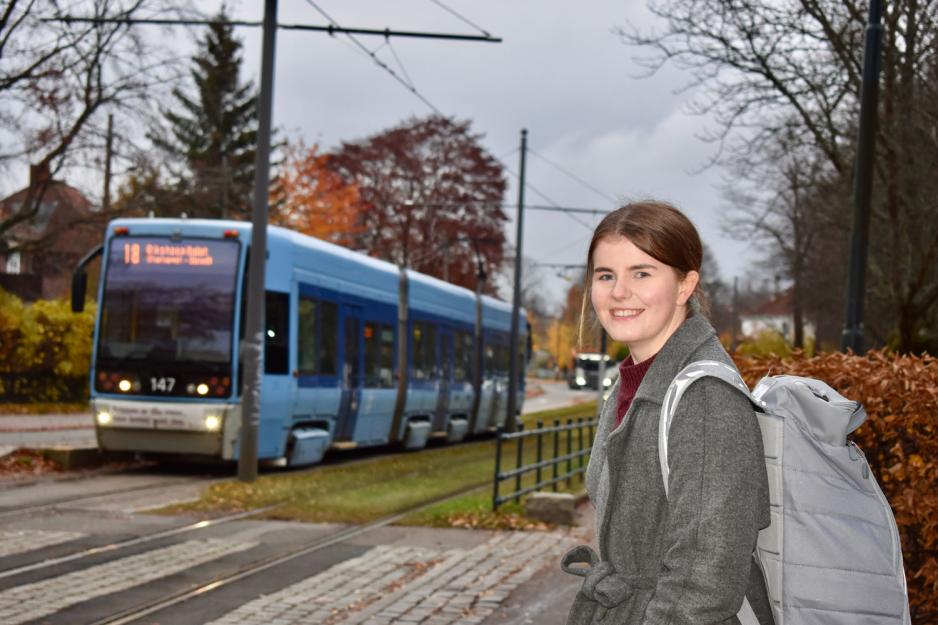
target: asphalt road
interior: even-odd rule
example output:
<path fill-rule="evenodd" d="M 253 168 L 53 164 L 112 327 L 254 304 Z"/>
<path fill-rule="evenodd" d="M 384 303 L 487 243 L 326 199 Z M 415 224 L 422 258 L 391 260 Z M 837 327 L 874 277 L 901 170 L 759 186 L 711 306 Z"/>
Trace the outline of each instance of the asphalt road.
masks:
<path fill-rule="evenodd" d="M 595 400 L 597 396 L 596 391 L 588 390 L 573 390 L 563 381 L 532 380 L 525 382 L 530 386 L 535 385 L 541 387 L 545 393 L 538 396 L 526 399 L 522 409 L 523 414 L 555 409 Z"/>

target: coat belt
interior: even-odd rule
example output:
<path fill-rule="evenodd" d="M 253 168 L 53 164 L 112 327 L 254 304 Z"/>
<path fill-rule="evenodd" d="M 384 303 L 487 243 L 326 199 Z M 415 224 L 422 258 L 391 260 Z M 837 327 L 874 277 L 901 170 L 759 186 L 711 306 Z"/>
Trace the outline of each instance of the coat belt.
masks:
<path fill-rule="evenodd" d="M 580 545 L 569 550 L 562 558 L 561 567 L 564 572 L 585 578 L 579 593 L 582 597 L 599 604 L 595 620 L 602 620 L 606 611 L 620 605 L 637 590 L 655 590 L 657 579 L 653 577 L 618 573 L 610 562 L 601 560 L 594 550 L 589 545 Z"/>

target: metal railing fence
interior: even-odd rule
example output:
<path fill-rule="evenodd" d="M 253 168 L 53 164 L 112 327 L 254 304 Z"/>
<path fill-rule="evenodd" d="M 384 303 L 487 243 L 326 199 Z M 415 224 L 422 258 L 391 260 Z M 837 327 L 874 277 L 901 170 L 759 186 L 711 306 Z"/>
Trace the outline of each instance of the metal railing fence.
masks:
<path fill-rule="evenodd" d="M 568 419 L 564 425 L 557 419 L 551 427 L 545 427 L 543 421 L 537 421 L 535 429 L 525 430 L 522 424 L 518 432 L 508 433 L 499 428 L 496 435 L 496 454 L 493 487 L 492 510 L 497 510 L 500 505 L 511 500 L 520 502 L 521 496 L 550 487 L 556 492 L 560 483 L 566 480 L 567 486 L 571 487 L 574 476 L 579 476 L 580 483 L 584 481 L 587 459 L 590 452 L 597 420 L 581 418 L 576 420 Z M 515 460 L 513 469 L 503 471 L 503 457 L 506 443 L 515 442 Z M 532 439 L 534 444 L 534 462 L 525 463 L 530 452 L 525 453 L 525 441 Z M 514 481 L 514 491 L 504 494 L 500 494 L 502 482 Z M 534 483 L 526 486 L 522 485 L 525 475 L 534 473 Z M 545 437 L 549 445 L 549 456 L 545 458 L 544 449 Z M 544 478 L 544 471 L 549 469 L 550 477 Z M 559 472 L 561 465 L 565 465 L 564 473 Z"/>

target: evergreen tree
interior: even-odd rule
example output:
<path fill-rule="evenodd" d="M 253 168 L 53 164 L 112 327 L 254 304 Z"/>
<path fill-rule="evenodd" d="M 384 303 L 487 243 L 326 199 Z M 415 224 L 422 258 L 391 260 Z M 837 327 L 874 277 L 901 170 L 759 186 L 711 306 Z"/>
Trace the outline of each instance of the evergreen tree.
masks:
<path fill-rule="evenodd" d="M 240 52 L 243 45 L 233 35 L 233 29 L 223 8 L 199 43 L 199 51 L 192 59 L 191 77 L 195 86 L 195 96 L 191 97 L 178 88 L 172 92 L 178 106 L 171 110 L 164 110 L 163 114 L 168 124 L 168 131 L 152 138 L 155 144 L 167 152 L 171 159 L 169 167 L 175 177 L 178 196 L 174 202 L 161 208 L 164 214 L 185 212 L 193 217 L 250 218 L 253 192 L 257 126 L 256 92 L 251 82 L 241 84 L 239 76 L 242 59 Z"/>

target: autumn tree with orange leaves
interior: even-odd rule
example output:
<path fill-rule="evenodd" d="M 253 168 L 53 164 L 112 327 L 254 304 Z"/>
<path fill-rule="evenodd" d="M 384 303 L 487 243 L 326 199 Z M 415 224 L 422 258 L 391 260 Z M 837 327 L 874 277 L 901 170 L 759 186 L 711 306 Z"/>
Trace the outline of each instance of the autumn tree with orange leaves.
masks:
<path fill-rule="evenodd" d="M 360 195 L 356 185 L 347 183 L 336 173 L 328 167 L 329 154 L 320 152 L 317 145 L 307 146 L 302 141 L 286 146 L 283 167 L 274 184 L 271 194 L 271 222 L 320 239 L 348 247 L 354 247 L 360 231 Z"/>

